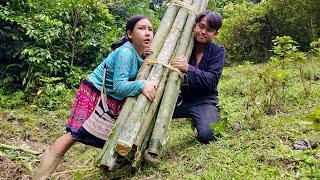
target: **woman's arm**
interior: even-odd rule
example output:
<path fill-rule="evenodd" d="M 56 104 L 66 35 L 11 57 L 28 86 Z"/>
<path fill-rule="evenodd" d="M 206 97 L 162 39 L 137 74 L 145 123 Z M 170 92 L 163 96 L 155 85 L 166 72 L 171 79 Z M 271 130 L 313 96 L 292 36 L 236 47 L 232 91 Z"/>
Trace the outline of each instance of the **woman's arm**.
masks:
<path fill-rule="evenodd" d="M 125 49 L 121 49 L 116 57 L 115 61 L 113 81 L 113 89 L 114 93 L 124 97 L 133 96 L 134 96 L 140 93 L 144 87 L 145 82 L 146 81 L 142 80 L 129 81 L 129 75 L 133 64 L 136 63 L 135 54 L 131 51 L 133 50 Z"/>

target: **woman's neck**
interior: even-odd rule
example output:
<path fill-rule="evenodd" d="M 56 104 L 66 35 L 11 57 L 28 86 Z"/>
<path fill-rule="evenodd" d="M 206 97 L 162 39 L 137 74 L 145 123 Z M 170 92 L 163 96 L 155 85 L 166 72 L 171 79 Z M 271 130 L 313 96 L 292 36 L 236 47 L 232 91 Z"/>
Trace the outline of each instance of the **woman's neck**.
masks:
<path fill-rule="evenodd" d="M 140 57 L 143 57 L 144 51 L 144 49 L 142 48 L 140 48 L 133 43 L 131 42 L 132 45 L 135 49 Z"/>

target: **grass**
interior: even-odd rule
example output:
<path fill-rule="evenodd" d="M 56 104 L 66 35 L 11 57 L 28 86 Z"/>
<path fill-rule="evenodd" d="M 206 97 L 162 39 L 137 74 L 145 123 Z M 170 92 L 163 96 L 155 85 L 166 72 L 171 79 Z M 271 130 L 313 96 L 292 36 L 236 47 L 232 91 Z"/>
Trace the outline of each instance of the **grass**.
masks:
<path fill-rule="evenodd" d="M 245 73 L 248 66 L 226 67 L 220 85 L 220 99 L 222 107 L 222 115 L 225 128 L 221 131 L 222 137 L 216 142 L 206 145 L 200 144 L 196 139 L 196 132 L 192 128 L 190 121 L 183 119 L 173 120 L 169 134 L 169 139 L 163 151 L 160 163 L 155 166 L 143 165 L 134 176 L 122 174 L 122 178 L 139 179 L 316 179 L 320 178 L 320 160 L 318 156 L 320 152 L 320 147 L 316 145 L 320 140 L 320 131 L 314 128 L 312 122 L 303 120 L 303 116 L 309 114 L 320 101 L 320 80 L 312 80 L 312 87 L 310 97 L 303 98 L 303 83 L 295 78 L 288 91 L 288 100 L 286 105 L 280 113 L 267 115 L 259 111 L 253 106 L 245 108 L 246 93 L 244 88 L 249 87 L 248 78 Z M 69 108 L 64 108 L 57 111 L 35 110 L 26 104 L 17 108 L 0 108 L 0 143 L 29 147 L 40 151 L 64 133 L 65 120 L 69 112 Z M 87 169 L 92 167 L 95 159 L 100 150 L 77 143 L 67 154 L 65 158 L 56 171 L 76 169 Z M 0 166 L 12 172 L 8 174 L 0 173 L 0 177 L 5 177 L 9 178 L 31 176 L 20 163 L 22 162 L 8 156 L 8 152 L 2 150 L 3 154 L 0 158 Z M 75 172 L 53 176 L 53 178 L 62 179 L 73 177 L 75 179 L 98 179 L 104 174 L 99 169 Z M 308 140 L 314 142 L 315 147 L 304 151 L 292 149 L 292 143 L 301 140 Z M 38 165 L 37 156 L 30 156 L 28 160 L 34 168 Z M 261 69 L 264 65 L 253 65 L 249 68 L 254 71 Z M 319 63 L 314 63 L 313 69 L 320 69 Z M 22 156 L 16 152 L 15 156 Z M 18 167 L 18 171 L 12 167 Z"/>

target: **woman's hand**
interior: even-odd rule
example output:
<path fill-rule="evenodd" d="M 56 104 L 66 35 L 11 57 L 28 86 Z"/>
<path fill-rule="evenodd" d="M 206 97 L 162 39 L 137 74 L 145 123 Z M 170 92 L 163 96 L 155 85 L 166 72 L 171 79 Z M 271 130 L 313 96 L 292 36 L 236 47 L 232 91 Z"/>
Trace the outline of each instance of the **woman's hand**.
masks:
<path fill-rule="evenodd" d="M 156 93 L 157 87 L 155 83 L 150 81 L 146 81 L 144 87 L 142 91 L 142 94 L 146 96 L 150 101 L 154 100 L 156 96 Z"/>
<path fill-rule="evenodd" d="M 189 63 L 188 65 L 187 58 L 184 56 L 180 56 L 178 57 L 177 57 L 171 61 L 171 65 L 176 68 L 177 68 L 182 72 L 184 73 L 188 71 Z"/>
<path fill-rule="evenodd" d="M 143 57 L 145 57 L 152 54 L 153 53 L 153 49 L 149 47 L 147 48 L 145 48 L 144 52 Z"/>

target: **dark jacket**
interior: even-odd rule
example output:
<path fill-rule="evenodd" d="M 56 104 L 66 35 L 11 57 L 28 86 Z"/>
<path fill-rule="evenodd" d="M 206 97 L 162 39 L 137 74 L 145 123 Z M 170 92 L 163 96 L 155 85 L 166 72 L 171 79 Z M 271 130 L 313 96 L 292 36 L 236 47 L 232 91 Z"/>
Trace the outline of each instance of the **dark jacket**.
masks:
<path fill-rule="evenodd" d="M 184 103 L 192 105 L 195 105 L 207 103 L 218 104 L 218 93 L 217 88 L 220 77 L 224 66 L 225 56 L 225 51 L 224 47 L 214 43 L 210 43 L 207 47 L 197 69 L 195 66 L 196 60 L 194 52 L 191 55 L 189 63 L 189 67 L 187 73 L 185 74 L 184 81 L 181 88 L 181 98 Z"/>

